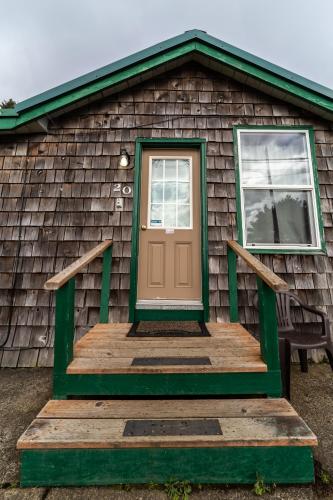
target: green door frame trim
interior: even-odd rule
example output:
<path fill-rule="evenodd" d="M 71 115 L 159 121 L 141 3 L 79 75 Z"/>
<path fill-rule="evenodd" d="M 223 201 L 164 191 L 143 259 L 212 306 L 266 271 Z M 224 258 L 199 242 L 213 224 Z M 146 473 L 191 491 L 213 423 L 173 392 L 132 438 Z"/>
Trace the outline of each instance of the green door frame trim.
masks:
<path fill-rule="evenodd" d="M 284 131 L 304 130 L 308 132 L 309 136 L 311 159 L 314 181 L 314 189 L 316 201 L 320 241 L 320 249 L 307 248 L 291 249 L 270 249 L 246 248 L 252 254 L 290 254 L 299 255 L 303 254 L 308 255 L 326 255 L 326 248 L 325 237 L 321 207 L 321 202 L 319 189 L 318 170 L 316 157 L 314 133 L 313 127 L 308 125 L 300 126 L 258 125 L 238 125 L 233 127 L 233 141 L 235 164 L 236 194 L 237 227 L 238 235 L 238 243 L 243 246 L 243 226 L 241 202 L 240 172 L 238 148 L 238 140 L 237 131 L 249 129 L 252 130 L 286 130 Z"/>
<path fill-rule="evenodd" d="M 139 320 L 186 320 L 209 321 L 209 295 L 208 272 L 208 223 L 207 200 L 206 161 L 206 139 L 201 138 L 185 139 L 157 139 L 137 138 L 135 146 L 134 179 L 133 200 L 132 233 L 131 255 L 130 278 L 129 321 L 132 323 Z M 149 310 L 136 310 L 138 269 L 139 232 L 140 210 L 141 172 L 142 150 L 145 148 L 162 148 L 182 148 L 187 147 L 198 148 L 200 151 L 200 179 L 201 201 L 201 236 L 202 258 L 202 299 L 203 311 L 177 310 L 173 311 Z"/>

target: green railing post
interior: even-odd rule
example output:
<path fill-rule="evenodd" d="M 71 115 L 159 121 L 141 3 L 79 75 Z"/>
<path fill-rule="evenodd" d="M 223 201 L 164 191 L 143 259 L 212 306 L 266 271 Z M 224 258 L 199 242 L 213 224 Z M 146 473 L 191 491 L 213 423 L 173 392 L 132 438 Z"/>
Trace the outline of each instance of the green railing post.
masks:
<path fill-rule="evenodd" d="M 104 251 L 103 255 L 102 274 L 101 289 L 100 312 L 100 323 L 108 323 L 109 304 L 110 290 L 111 267 L 112 257 L 112 244 Z"/>
<path fill-rule="evenodd" d="M 56 291 L 55 329 L 54 350 L 54 385 L 53 383 L 54 398 L 66 397 L 67 396 L 61 392 L 63 391 L 61 378 L 66 372 L 67 367 L 73 358 L 74 328 L 74 310 L 75 288 L 75 278 L 72 278 Z"/>
<path fill-rule="evenodd" d="M 278 331 L 276 312 L 276 294 L 269 286 L 258 277 L 257 278 L 259 311 L 260 331 L 260 339 L 261 351 L 263 358 L 267 365 L 268 370 L 280 370 L 279 354 Z"/>
<path fill-rule="evenodd" d="M 228 276 L 229 298 L 229 313 L 231 322 L 239 322 L 238 311 L 238 298 L 237 275 L 237 267 L 236 269 L 237 261 L 237 257 L 234 251 L 228 246 L 227 248 L 228 270 Z"/>

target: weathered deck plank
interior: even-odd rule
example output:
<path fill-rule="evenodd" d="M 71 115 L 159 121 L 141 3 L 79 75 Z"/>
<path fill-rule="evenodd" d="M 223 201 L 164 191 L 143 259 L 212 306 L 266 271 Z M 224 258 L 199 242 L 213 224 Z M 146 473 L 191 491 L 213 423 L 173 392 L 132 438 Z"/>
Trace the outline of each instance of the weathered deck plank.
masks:
<path fill-rule="evenodd" d="M 211 334 L 210 337 L 127 337 L 131 324 L 97 324 L 75 344 L 74 357 L 67 370 L 67 374 L 148 373 L 214 373 L 237 372 L 265 372 L 268 368 L 261 358 L 259 342 L 240 324 L 232 323 L 220 324 L 208 323 L 207 327 Z M 139 358 L 179 358 L 179 364 L 175 361 L 172 366 L 161 363 L 154 366 L 132 366 L 133 359 Z M 191 358 L 206 357 L 210 360 L 208 365 L 190 364 L 182 365 L 182 358 Z"/>
<path fill-rule="evenodd" d="M 178 418 L 190 420 L 197 417 L 198 411 L 194 411 L 192 402 L 186 410 L 188 401 L 184 400 L 182 408 L 174 408 L 174 401 L 165 401 L 159 404 L 149 401 L 131 401 L 129 405 L 122 407 L 123 402 L 117 401 L 119 408 L 117 417 L 99 418 L 101 411 L 100 406 L 95 406 L 94 412 L 90 406 L 89 418 L 82 418 L 82 402 L 75 408 L 76 401 L 72 401 L 71 412 L 71 418 L 36 418 L 20 439 L 17 446 L 20 449 L 75 449 L 92 448 L 96 449 L 125 448 L 138 448 L 161 447 L 168 448 L 262 446 L 312 446 L 317 444 L 316 437 L 299 416 L 292 414 L 280 414 L 281 402 L 276 411 L 272 410 L 272 404 L 270 400 L 261 400 L 258 404 L 262 410 L 267 405 L 267 410 L 257 417 L 253 407 L 253 400 L 251 400 L 250 411 L 256 416 L 250 416 L 245 412 L 249 401 L 230 400 L 227 408 L 227 415 L 224 409 L 224 402 L 215 404 L 214 400 L 207 401 L 204 416 L 199 418 L 204 421 L 209 417 L 217 418 L 222 431 L 222 434 L 208 435 L 203 434 L 191 435 L 147 435 L 140 436 L 124 435 L 125 424 L 135 415 L 135 419 L 145 420 L 158 419 L 173 419 Z M 199 414 L 203 414 L 203 405 L 201 401 Z M 286 402 L 284 406 L 290 411 Z M 118 417 L 122 413 L 125 418 Z M 146 406 L 145 412 L 143 417 L 143 410 Z M 53 413 L 48 411 L 49 417 Z M 169 405 L 169 411 L 165 410 Z"/>

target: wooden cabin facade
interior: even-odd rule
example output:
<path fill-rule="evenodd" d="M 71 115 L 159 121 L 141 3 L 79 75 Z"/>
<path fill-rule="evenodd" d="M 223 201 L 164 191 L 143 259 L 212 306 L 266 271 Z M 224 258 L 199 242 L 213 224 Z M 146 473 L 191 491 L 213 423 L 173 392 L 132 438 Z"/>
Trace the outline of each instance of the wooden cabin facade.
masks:
<path fill-rule="evenodd" d="M 237 219 L 237 187 L 235 156 L 234 128 L 254 126 L 260 130 L 309 130 L 313 166 L 317 171 L 320 212 L 318 223 L 324 228 L 321 234 L 324 244 L 321 250 L 304 249 L 285 251 L 280 250 L 261 252 L 261 259 L 269 268 L 278 273 L 308 304 L 323 307 L 333 321 L 332 276 L 332 154 L 333 134 L 330 121 L 318 115 L 314 103 L 312 112 L 283 100 L 266 93 L 262 82 L 251 82 L 264 91 L 229 77 L 230 69 L 221 74 L 208 55 L 205 63 L 199 52 L 195 58 L 178 54 L 177 63 L 170 61 L 164 64 L 156 76 L 149 77 L 149 69 L 143 69 L 146 81 L 136 75 L 121 84 L 121 91 L 108 95 L 107 91 L 97 101 L 82 105 L 84 97 L 68 95 L 70 89 L 62 89 L 61 96 L 43 96 L 51 101 L 64 99 L 58 106 L 79 107 L 72 111 L 39 111 L 37 103 L 27 101 L 27 114 L 41 116 L 20 126 L 20 118 L 0 115 L 1 140 L 0 147 L 1 187 L 1 337 L 12 350 L 1 351 L 1 366 L 43 366 L 52 364 L 53 323 L 52 300 L 42 286 L 48 278 L 103 240 L 112 239 L 114 243 L 111 285 L 110 320 L 114 322 L 129 321 L 131 250 L 133 223 L 133 193 L 135 170 L 120 170 L 118 166 L 121 149 L 126 149 L 131 159 L 131 167 L 140 160 L 134 155 L 138 138 L 155 139 L 161 147 L 170 147 L 173 139 L 178 147 L 199 147 L 193 139 L 205 140 L 207 219 L 207 262 L 209 283 L 206 287 L 207 313 L 212 321 L 225 321 L 229 318 L 226 245 L 227 239 L 237 239 L 240 233 L 241 216 Z M 76 324 L 78 337 L 84 332 L 87 325 L 94 325 L 98 316 L 98 269 L 96 265 L 77 282 Z M 240 275 L 240 320 L 248 325 L 257 323 L 256 313 L 252 305 L 256 279 L 243 268 Z M 329 116 L 329 111 L 323 111 L 318 104 L 319 115 Z M 120 198 L 122 205 L 117 208 L 116 200 Z M 16 123 L 12 130 L 9 123 Z M 271 93 L 278 94 L 276 87 Z"/>
<path fill-rule="evenodd" d="M 276 463 L 276 474 L 261 466 L 268 482 L 305 482 L 313 480 L 311 447 L 317 440 L 288 404 L 282 401 L 275 313 L 275 292 L 290 288 L 309 304 L 322 307 L 333 321 L 332 273 L 333 231 L 332 207 L 333 191 L 333 92 L 228 45 L 196 29 L 33 98 L 0 115 L 1 235 L 2 339 L 1 366 L 50 366 L 53 362 L 54 326 L 56 322 L 54 399 L 19 442 L 22 453 L 23 484 L 108 484 L 112 482 L 164 480 L 176 473 L 170 464 L 174 459 L 184 463 L 198 445 L 200 452 L 180 475 L 194 481 L 205 462 L 200 482 L 252 482 L 257 462 Z M 127 449 L 122 436 L 105 437 L 105 421 L 99 428 L 99 438 L 90 444 L 72 430 L 80 444 L 64 443 L 57 434 L 55 450 L 46 429 L 76 414 L 90 418 L 93 403 L 70 403 L 61 407 L 56 399 L 87 397 L 204 396 L 251 395 L 275 397 L 275 408 L 261 408 L 259 399 L 255 409 L 221 410 L 220 418 L 240 417 L 243 410 L 253 416 L 247 446 L 231 440 L 224 450 L 209 438 L 204 445 L 180 439 L 164 448 L 159 440 L 148 446 L 145 440 Z M 205 356 L 212 367 L 133 368 L 134 359 L 149 358 L 140 343 L 128 344 L 134 323 L 160 320 L 195 321 L 206 325 L 208 338 L 176 340 L 173 350 L 162 341 L 149 345 L 150 358 Z M 90 460 L 111 465 L 118 445 L 124 454 L 114 475 L 96 470 L 90 481 L 81 475 Z M 253 420 L 264 415 L 275 424 L 261 442 Z M 260 321 L 253 300 L 259 286 L 261 345 L 241 325 L 254 330 Z M 112 403 L 103 402 L 103 417 L 97 408 L 94 419 L 115 418 Z M 142 460 L 147 469 L 124 474 L 129 462 Z M 141 414 L 138 407 L 129 409 L 124 402 L 118 418 Z M 212 417 L 214 400 L 209 411 L 188 409 L 188 416 Z M 244 468 L 225 470 L 225 462 L 237 463 L 242 455 Z M 237 361 L 240 348 L 250 350 L 242 368 Z M 287 451 L 294 470 L 285 470 L 281 459 Z M 146 401 L 156 419 L 166 415 Z M 233 361 L 225 362 L 222 349 L 232 350 Z M 284 418 L 294 425 L 285 436 Z M 56 290 L 57 311 L 54 317 L 55 296 L 49 290 Z M 114 358 L 125 359 L 126 348 L 128 366 Z M 91 250 L 78 264 L 70 264 Z M 74 322 L 77 342 L 73 352 Z M 44 465 L 50 472 L 42 480 Z M 78 467 L 68 469 L 67 459 Z M 213 460 L 217 470 L 209 472 Z M 175 410 L 173 418 L 184 416 Z M 95 258 L 103 253 L 103 263 Z M 74 275 L 76 290 L 74 306 Z"/>

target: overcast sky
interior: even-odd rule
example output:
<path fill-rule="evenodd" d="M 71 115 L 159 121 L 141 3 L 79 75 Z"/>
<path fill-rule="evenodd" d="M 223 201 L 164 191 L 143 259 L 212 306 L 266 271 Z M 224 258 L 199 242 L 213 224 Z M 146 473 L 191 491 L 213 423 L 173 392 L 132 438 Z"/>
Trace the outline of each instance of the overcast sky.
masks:
<path fill-rule="evenodd" d="M 0 58 L 1 62 L 0 79 L 0 100 L 11 97 L 18 102 L 95 69 L 156 43 L 194 28 L 205 30 L 210 34 L 247 51 L 327 86 L 333 88 L 333 37 L 332 32 L 333 0 L 28 0 L 0 0 Z"/>

